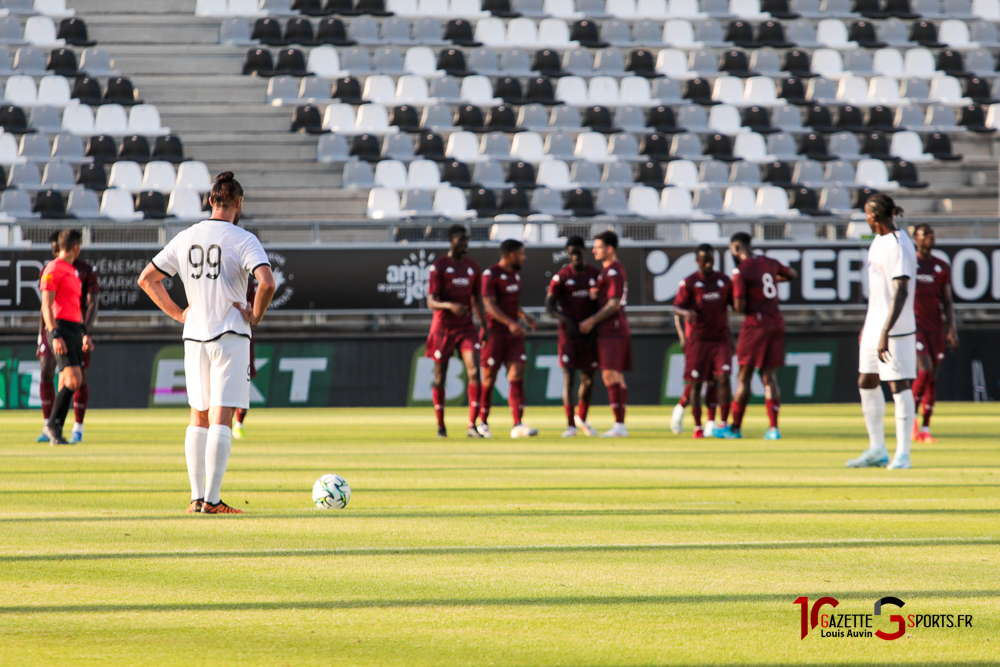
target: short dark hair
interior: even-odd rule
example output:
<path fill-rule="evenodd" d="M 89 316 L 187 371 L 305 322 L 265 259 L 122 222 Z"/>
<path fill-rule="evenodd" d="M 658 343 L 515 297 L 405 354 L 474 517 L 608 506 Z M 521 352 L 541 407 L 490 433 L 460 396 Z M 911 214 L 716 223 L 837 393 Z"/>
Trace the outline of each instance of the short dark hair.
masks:
<path fill-rule="evenodd" d="M 714 257 L 715 253 L 715 249 L 709 244 L 705 243 L 700 245 L 696 249 L 696 254 L 703 254 L 708 255 Z"/>
<path fill-rule="evenodd" d="M 500 244 L 500 251 L 501 257 L 506 257 L 522 248 L 524 245 L 521 241 L 514 239 L 507 239 Z"/>
<path fill-rule="evenodd" d="M 452 224 L 448 229 L 447 233 L 447 237 L 449 241 L 455 237 L 461 235 L 468 235 L 468 229 L 464 225 L 458 224 Z"/>
<path fill-rule="evenodd" d="M 750 234 L 746 232 L 735 232 L 731 237 L 731 242 L 737 242 L 749 249 L 752 245 L 752 238 Z"/>
<path fill-rule="evenodd" d="M 60 251 L 67 251 L 82 243 L 82 232 L 78 229 L 67 228 L 58 233 L 58 245 Z"/>
<path fill-rule="evenodd" d="M 229 171 L 224 171 L 217 175 L 209 196 L 209 203 L 215 206 L 226 209 L 235 209 L 239 204 L 239 200 L 243 198 L 244 194 L 242 186 L 235 178 L 233 172 Z"/>
<path fill-rule="evenodd" d="M 566 248 L 579 247 L 583 248 L 585 245 L 584 239 L 581 236 L 575 235 L 571 236 L 567 239 Z"/>
<path fill-rule="evenodd" d="M 598 234 L 594 238 L 595 240 L 599 240 L 606 246 L 617 249 L 619 240 L 618 236 L 613 230 L 607 230 Z"/>
<path fill-rule="evenodd" d="M 927 223 L 921 223 L 915 227 L 914 231 L 914 235 L 917 233 L 933 233 L 934 231 L 931 225 Z"/>

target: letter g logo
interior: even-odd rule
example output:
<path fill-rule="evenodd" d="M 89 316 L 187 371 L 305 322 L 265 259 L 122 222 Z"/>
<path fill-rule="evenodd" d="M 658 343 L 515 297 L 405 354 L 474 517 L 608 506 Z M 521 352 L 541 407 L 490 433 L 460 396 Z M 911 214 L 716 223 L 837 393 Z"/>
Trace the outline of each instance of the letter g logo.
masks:
<path fill-rule="evenodd" d="M 905 621 L 902 615 L 894 614 L 890 616 L 890 621 L 897 623 L 897 631 L 892 633 L 887 633 L 881 630 L 876 631 L 875 635 L 884 640 L 890 641 L 902 637 L 905 633 Z M 874 615 L 881 615 L 881 607 L 885 604 L 891 604 L 901 608 L 906 604 L 897 597 L 888 596 L 880 599 L 875 602 L 874 609 Z"/>

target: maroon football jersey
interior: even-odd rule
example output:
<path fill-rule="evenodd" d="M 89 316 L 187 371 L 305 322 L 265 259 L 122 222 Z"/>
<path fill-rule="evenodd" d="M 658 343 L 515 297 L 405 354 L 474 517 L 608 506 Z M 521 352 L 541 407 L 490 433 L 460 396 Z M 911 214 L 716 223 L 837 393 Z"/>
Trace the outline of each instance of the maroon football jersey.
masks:
<path fill-rule="evenodd" d="M 480 288 L 480 272 L 478 264 L 467 256 L 458 261 L 446 254 L 435 261 L 430 268 L 429 274 L 428 293 L 435 296 L 438 300 L 461 304 L 467 308 L 468 314 L 461 317 L 456 315 L 449 310 L 434 310 L 431 333 L 463 331 L 474 328 L 472 303 L 473 297 Z"/>
<path fill-rule="evenodd" d="M 491 296 L 495 298 L 498 306 L 509 318 L 516 321 L 519 317 L 520 276 L 517 272 L 507 271 L 498 264 L 494 264 L 483 272 L 481 292 L 483 297 Z M 487 313 L 486 317 L 489 328 L 506 329 L 506 325 L 495 320 Z"/>
<path fill-rule="evenodd" d="M 603 337 L 619 337 L 631 335 L 625 311 L 628 290 L 627 277 L 622 264 L 617 260 L 608 266 L 602 268 L 598 277 L 597 286 L 598 299 L 597 300 L 598 310 L 602 309 L 611 298 L 620 298 L 620 307 L 614 315 L 598 325 L 598 336 Z"/>
<path fill-rule="evenodd" d="M 762 255 L 750 256 L 733 271 L 733 299 L 741 298 L 746 300 L 744 325 L 767 325 L 783 323 L 783 318 L 780 312 L 778 298 L 778 276 L 789 277 L 789 268 L 775 260 Z"/>
<path fill-rule="evenodd" d="M 79 258 L 72 264 L 81 282 L 81 319 L 85 324 L 87 311 L 87 295 L 91 293 L 95 295 L 99 293 L 99 284 L 97 271 L 90 263 L 80 258 Z M 44 318 L 40 317 L 40 333 L 44 333 L 45 329 Z"/>
<path fill-rule="evenodd" d="M 582 272 L 578 272 L 569 265 L 562 267 L 552 279 L 549 286 L 548 292 L 556 297 L 556 302 L 560 312 L 574 322 L 578 323 L 596 313 L 598 308 L 596 300 L 590 298 L 590 289 L 596 286 L 600 271 L 594 266 L 586 265 Z M 560 320 L 559 324 L 560 332 L 565 327 Z"/>
<path fill-rule="evenodd" d="M 722 273 L 716 271 L 707 276 L 698 271 L 681 280 L 674 302 L 674 307 L 696 311 L 697 320 L 686 328 L 688 338 L 707 341 L 725 340 L 729 337 L 727 308 L 732 305 L 732 282 Z"/>
<path fill-rule="evenodd" d="M 933 333 L 940 333 L 943 329 L 943 322 L 941 306 L 945 286 L 950 284 L 950 266 L 940 259 L 932 256 L 927 259 L 921 259 L 918 255 L 914 306 L 917 330 L 922 332 Z"/>

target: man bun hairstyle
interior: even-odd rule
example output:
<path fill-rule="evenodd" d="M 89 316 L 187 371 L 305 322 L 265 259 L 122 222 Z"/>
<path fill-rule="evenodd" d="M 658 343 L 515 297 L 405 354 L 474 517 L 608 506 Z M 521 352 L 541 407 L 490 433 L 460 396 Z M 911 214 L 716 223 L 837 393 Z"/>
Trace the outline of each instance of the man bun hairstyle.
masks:
<path fill-rule="evenodd" d="M 457 236 L 464 235 L 468 234 L 468 229 L 464 225 L 458 224 L 452 224 L 448 229 L 447 233 L 447 237 L 449 241 Z"/>
<path fill-rule="evenodd" d="M 212 187 L 209 199 L 210 204 L 216 207 L 227 209 L 235 209 L 239 207 L 240 201 L 244 197 L 244 192 L 240 183 L 236 180 L 233 172 L 229 171 L 225 171 L 218 174 Z"/>
<path fill-rule="evenodd" d="M 514 239 L 507 239 L 501 243 L 500 248 L 501 257 L 506 257 L 522 248 L 524 245 L 521 241 Z"/>
<path fill-rule="evenodd" d="M 70 250 L 76 246 L 82 244 L 82 232 L 78 229 L 67 228 L 58 233 L 58 246 L 60 251 L 66 251 Z"/>
<path fill-rule="evenodd" d="M 584 239 L 581 236 L 576 235 L 571 236 L 567 239 L 566 248 L 578 247 L 583 248 L 585 245 Z"/>
<path fill-rule="evenodd" d="M 892 222 L 894 218 L 904 214 L 904 210 L 895 204 L 894 200 L 889 195 L 879 192 L 870 196 L 865 204 L 865 210 L 870 211 L 875 218 L 881 222 Z"/>
<path fill-rule="evenodd" d="M 740 243 L 740 244 L 749 249 L 752 244 L 752 238 L 749 233 L 745 232 L 737 232 L 732 235 L 731 239 L 731 243 L 734 242 Z"/>
<path fill-rule="evenodd" d="M 593 238 L 596 240 L 600 240 L 605 246 L 617 249 L 619 240 L 618 236 L 614 231 L 608 230 L 598 234 Z"/>

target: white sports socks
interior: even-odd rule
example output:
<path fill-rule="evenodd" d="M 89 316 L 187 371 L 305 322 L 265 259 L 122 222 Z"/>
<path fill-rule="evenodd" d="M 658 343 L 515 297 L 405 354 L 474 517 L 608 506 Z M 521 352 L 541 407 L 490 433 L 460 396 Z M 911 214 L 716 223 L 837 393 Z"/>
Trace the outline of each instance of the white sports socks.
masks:
<path fill-rule="evenodd" d="M 205 452 L 209 429 L 196 426 L 188 426 L 186 431 L 185 446 L 186 461 L 191 487 L 191 500 L 203 499 L 205 494 Z"/>
<path fill-rule="evenodd" d="M 871 389 L 859 388 L 864 419 L 869 436 L 871 449 L 886 450 L 885 438 L 884 419 L 886 411 L 886 405 L 881 386 Z M 911 393 L 911 406 L 912 404 L 912 391 Z M 899 411 L 897 407 L 897 415 Z"/>
<path fill-rule="evenodd" d="M 912 435 L 911 431 L 913 422 L 915 418 L 915 402 L 911 388 L 893 395 L 895 406 L 896 438 L 897 443 L 895 457 L 909 455 Z"/>
<path fill-rule="evenodd" d="M 231 428 L 223 425 L 211 425 L 207 431 L 207 441 L 205 451 L 206 494 L 205 501 L 212 504 L 220 503 L 221 487 L 231 450 L 232 436 Z"/>

